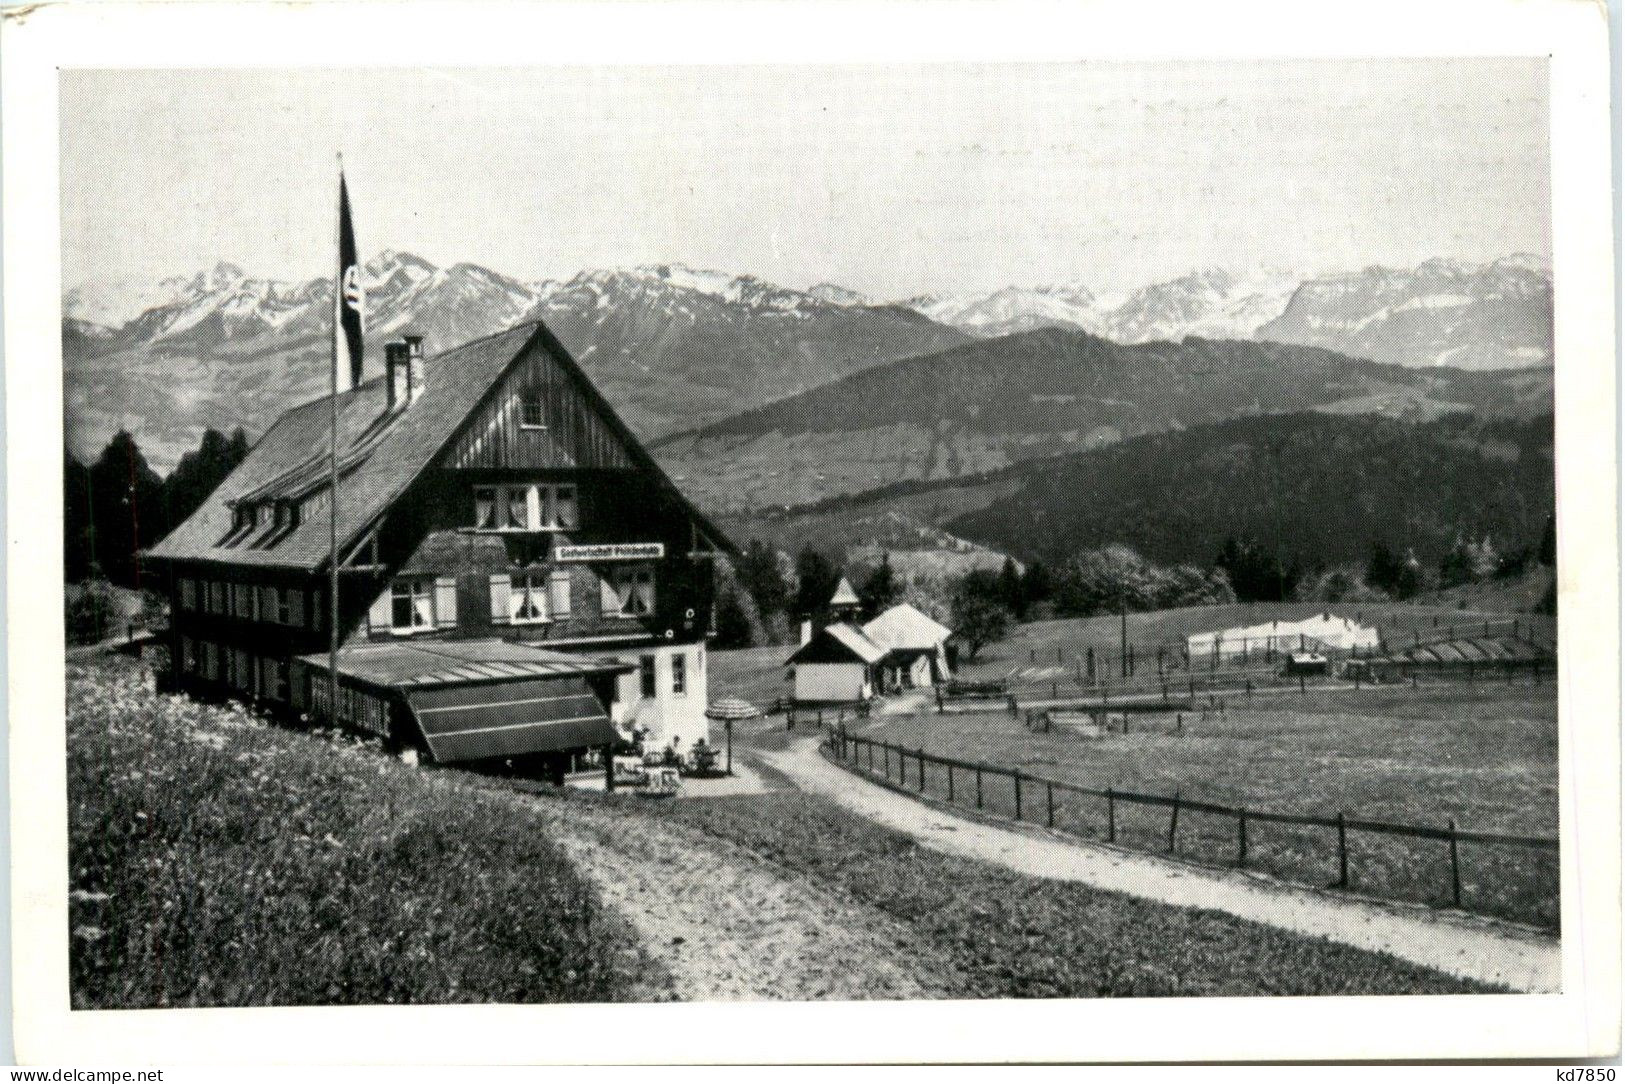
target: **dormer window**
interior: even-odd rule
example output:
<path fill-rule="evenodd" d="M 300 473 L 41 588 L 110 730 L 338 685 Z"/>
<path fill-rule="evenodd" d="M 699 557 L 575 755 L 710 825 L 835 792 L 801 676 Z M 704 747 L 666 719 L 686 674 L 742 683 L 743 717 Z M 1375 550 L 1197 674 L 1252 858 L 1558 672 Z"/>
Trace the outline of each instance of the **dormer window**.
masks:
<path fill-rule="evenodd" d="M 522 429 L 546 429 L 545 410 L 543 399 L 539 394 L 528 394 L 520 397 L 520 424 Z"/>

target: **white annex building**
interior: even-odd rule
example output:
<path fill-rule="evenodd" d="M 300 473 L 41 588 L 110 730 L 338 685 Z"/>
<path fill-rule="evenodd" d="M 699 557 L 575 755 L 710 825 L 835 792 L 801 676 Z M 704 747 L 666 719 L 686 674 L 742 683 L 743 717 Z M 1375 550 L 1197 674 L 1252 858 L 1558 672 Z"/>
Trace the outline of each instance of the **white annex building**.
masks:
<path fill-rule="evenodd" d="M 840 619 L 814 632 L 809 624 L 803 626 L 803 643 L 785 663 L 792 671 L 795 701 L 806 703 L 848 703 L 908 688 L 928 688 L 948 679 L 947 643 L 953 632 L 908 603 L 895 605 L 861 626 Z M 848 610 L 842 595 L 851 593 L 844 578 L 830 606 L 835 614 Z"/>
<path fill-rule="evenodd" d="M 1191 659 L 1214 657 L 1231 659 L 1270 652 L 1377 650 L 1382 645 L 1378 631 L 1349 619 L 1325 613 L 1294 621 L 1272 621 L 1249 626 L 1193 634 L 1187 638 L 1187 648 Z"/>

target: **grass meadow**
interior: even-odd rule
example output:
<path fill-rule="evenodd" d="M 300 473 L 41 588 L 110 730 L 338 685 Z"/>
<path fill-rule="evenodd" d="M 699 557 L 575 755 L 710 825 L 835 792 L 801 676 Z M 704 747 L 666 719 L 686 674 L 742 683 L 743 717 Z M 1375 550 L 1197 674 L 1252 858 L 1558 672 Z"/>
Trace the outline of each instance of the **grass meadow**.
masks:
<path fill-rule="evenodd" d="M 238 706 L 214 706 L 152 693 L 148 671 L 127 660 L 101 660 L 68 667 L 69 923 L 72 1004 L 76 1008 L 413 1003 L 601 1001 L 660 998 L 668 981 L 641 956 L 628 926 L 602 904 L 546 835 L 525 798 L 466 783 L 460 773 L 419 771 L 343 735 L 318 737 L 274 727 Z"/>
<path fill-rule="evenodd" d="M 1070 727 L 1036 734 L 1006 712 L 878 717 L 852 729 L 912 750 L 992 764 L 1099 789 L 1107 787 L 1275 812 L 1357 818 L 1442 828 L 1452 819 L 1464 830 L 1553 837 L 1558 827 L 1556 695 L 1551 683 L 1535 686 L 1522 679 L 1515 685 L 1359 689 L 1228 698 L 1225 713 L 1131 713 L 1128 730 L 1091 738 Z M 1554 928 L 1558 921 L 1558 854 L 1497 845 L 1461 844 L 1463 906 L 1479 911 Z M 1350 832 L 1350 888 L 1359 892 L 1434 905 L 1451 900 L 1447 842 Z M 1252 822 L 1248 829 L 1248 866 L 1309 884 L 1329 884 L 1338 877 L 1335 830 Z M 1219 864 L 1233 864 L 1238 852 L 1236 818 L 1184 810 L 1175 837 L 1179 855 Z M 1117 803 L 1117 842 L 1157 852 L 1167 849 L 1168 808 Z M 1107 834 L 1105 801 L 1056 791 L 1056 826 L 1094 839 Z M 1006 816 L 1014 813 L 1011 780 L 989 776 L 984 781 L 984 806 Z M 1028 820 L 1046 818 L 1044 792 L 1028 785 L 1024 813 Z M 927 789 L 940 798 L 947 793 L 946 768 L 927 765 Z M 974 806 L 972 780 L 956 771 L 956 802 Z M 911 760 L 909 783 L 918 778 Z"/>
<path fill-rule="evenodd" d="M 654 817 L 697 829 L 696 863 L 746 860 L 831 894 L 855 916 L 882 915 L 906 925 L 911 936 L 895 950 L 957 997 L 1039 997 L 1458 993 L 1482 987 L 1378 954 L 1273 929 L 1215 912 L 1173 907 L 1078 885 L 1044 881 L 936 852 L 815 796 L 791 790 L 739 797 L 653 803 L 633 795 L 542 791 L 523 780 L 406 766 L 371 744 L 338 733 L 287 730 L 236 706 L 208 705 L 152 692 L 148 671 L 126 659 L 101 659 L 68 667 L 70 962 L 74 1008 L 663 1000 L 672 996 L 672 975 L 654 962 L 624 918 L 606 905 L 549 837 L 550 818 L 580 802 L 640 833 Z M 782 736 L 759 720 L 743 735 L 748 743 Z"/>

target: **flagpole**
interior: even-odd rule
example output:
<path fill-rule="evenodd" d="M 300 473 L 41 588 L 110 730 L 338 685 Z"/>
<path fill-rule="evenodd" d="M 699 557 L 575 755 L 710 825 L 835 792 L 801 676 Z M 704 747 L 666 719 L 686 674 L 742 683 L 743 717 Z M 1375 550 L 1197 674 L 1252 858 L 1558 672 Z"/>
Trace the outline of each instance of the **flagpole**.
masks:
<path fill-rule="evenodd" d="M 330 339 L 330 454 L 329 458 L 330 490 L 329 534 L 330 538 L 329 647 L 329 722 L 336 725 L 339 721 L 337 667 L 340 609 L 339 600 L 338 539 L 337 519 L 339 503 L 338 474 L 338 347 L 343 299 L 343 269 L 340 268 L 334 284 L 333 324 Z M 342 152 L 338 152 L 337 159 L 340 182 L 340 194 L 335 203 L 335 253 L 341 248 L 343 175 Z"/>

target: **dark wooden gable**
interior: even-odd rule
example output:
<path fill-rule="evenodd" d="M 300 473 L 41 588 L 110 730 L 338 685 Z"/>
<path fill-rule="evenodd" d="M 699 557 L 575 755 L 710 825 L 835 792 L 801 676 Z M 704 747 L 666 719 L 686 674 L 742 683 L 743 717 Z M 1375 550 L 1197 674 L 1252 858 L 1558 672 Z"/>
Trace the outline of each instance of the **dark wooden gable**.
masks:
<path fill-rule="evenodd" d="M 546 349 L 534 344 L 527 358 L 508 372 L 452 440 L 443 463 L 450 468 L 548 469 L 553 468 L 629 469 L 636 465 L 623 439 L 606 421 L 580 387 Z M 541 426 L 533 425 L 533 414 L 539 405 Z"/>

